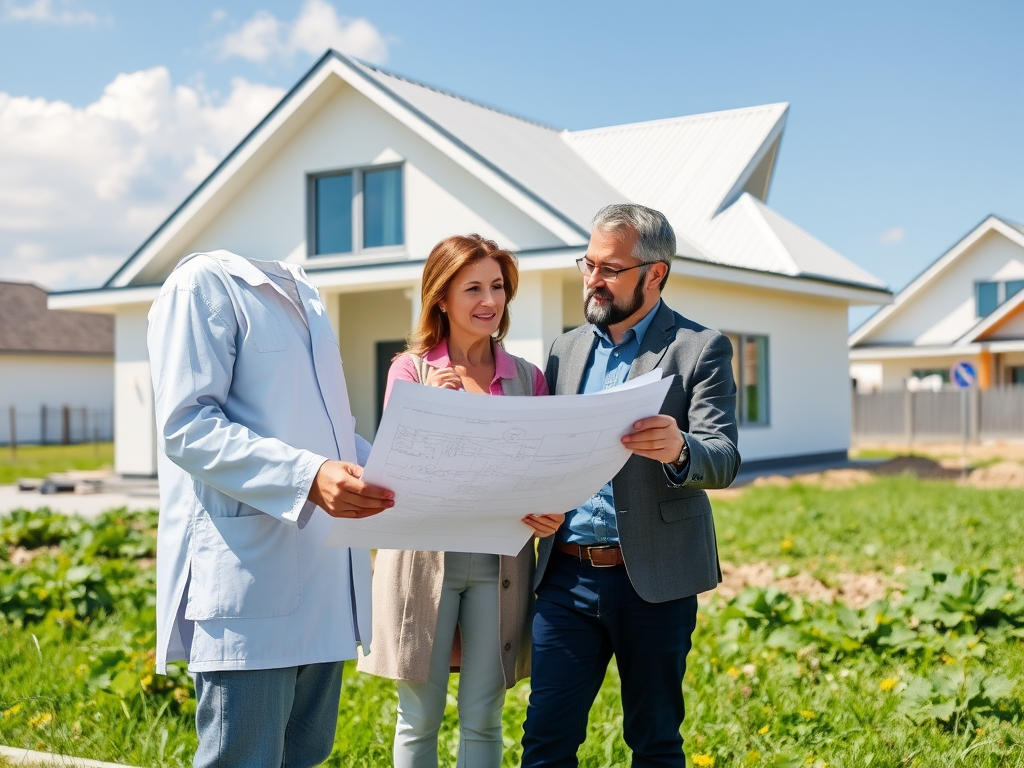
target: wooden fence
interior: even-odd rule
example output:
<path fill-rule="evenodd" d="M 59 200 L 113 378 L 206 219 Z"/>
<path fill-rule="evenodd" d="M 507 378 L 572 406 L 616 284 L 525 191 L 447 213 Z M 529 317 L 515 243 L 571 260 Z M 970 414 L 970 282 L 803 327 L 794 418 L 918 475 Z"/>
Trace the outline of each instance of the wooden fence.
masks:
<path fill-rule="evenodd" d="M 899 442 L 909 445 L 915 443 L 958 442 L 965 439 L 971 442 L 1004 439 L 1024 439 L 1024 385 L 1014 385 L 982 390 L 974 389 L 964 390 L 946 389 L 938 391 L 884 391 L 867 394 L 853 394 L 853 440 L 868 442 Z"/>

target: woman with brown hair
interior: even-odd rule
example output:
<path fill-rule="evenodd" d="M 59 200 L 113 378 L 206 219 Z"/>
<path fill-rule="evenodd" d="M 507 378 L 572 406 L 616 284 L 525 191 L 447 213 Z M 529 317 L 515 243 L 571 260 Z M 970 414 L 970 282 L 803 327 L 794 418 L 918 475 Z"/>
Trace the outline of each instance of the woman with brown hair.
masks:
<path fill-rule="evenodd" d="M 444 714 L 450 670 L 459 666 L 460 768 L 499 768 L 502 756 L 502 713 L 505 691 L 528 674 L 530 615 L 535 552 L 532 539 L 516 557 L 468 553 L 382 550 L 377 553 L 373 581 L 373 639 L 371 653 L 359 661 L 359 670 L 398 680 L 399 701 L 393 760 L 398 768 L 437 767 L 437 736 Z M 544 375 L 535 366 L 506 352 L 501 343 L 509 328 L 508 305 L 515 296 L 519 276 L 515 256 L 476 234 L 446 238 L 434 247 L 423 268 L 421 315 L 404 353 L 396 357 L 389 372 L 385 403 L 396 379 L 485 395 L 526 396 L 548 394 Z M 554 534 L 565 515 L 527 515 L 523 520 L 539 537 Z"/>

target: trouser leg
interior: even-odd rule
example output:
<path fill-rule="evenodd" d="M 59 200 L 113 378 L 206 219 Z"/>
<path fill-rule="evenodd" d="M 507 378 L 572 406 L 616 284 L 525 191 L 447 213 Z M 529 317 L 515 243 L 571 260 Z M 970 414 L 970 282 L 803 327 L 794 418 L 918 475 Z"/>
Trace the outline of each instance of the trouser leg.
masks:
<path fill-rule="evenodd" d="M 505 686 L 500 654 L 498 589 L 499 559 L 497 555 L 475 554 L 470 556 L 470 568 L 466 588 L 462 596 L 459 620 L 462 643 L 462 656 L 458 695 L 460 738 L 458 768 L 500 768 L 502 756 L 502 712 L 505 694 Z"/>
<path fill-rule="evenodd" d="M 619 579 L 615 613 L 606 619 L 620 676 L 623 713 L 623 737 L 633 753 L 632 768 L 682 768 L 686 765 L 680 728 L 684 718 L 684 706 L 682 684 L 696 620 L 697 600 L 695 596 L 661 603 L 649 603 L 639 598 L 624 571 Z"/>
<path fill-rule="evenodd" d="M 294 701 L 285 734 L 283 768 L 306 768 L 317 765 L 327 760 L 332 751 L 337 724 L 343 666 L 341 662 L 306 665 L 298 668 L 296 680 Z"/>
<path fill-rule="evenodd" d="M 435 768 L 438 764 L 437 747 L 438 733 L 444 714 L 450 669 L 451 648 L 459 615 L 461 596 L 467 575 L 468 559 L 464 564 L 459 557 L 452 557 L 452 553 L 445 553 L 445 570 L 438 610 L 438 619 L 431 655 L 428 680 L 424 682 L 414 681 L 398 681 L 398 714 L 393 752 L 395 768 Z"/>
<path fill-rule="evenodd" d="M 600 620 L 600 573 L 586 572 L 591 566 L 574 562 L 556 555 L 552 560 L 538 593 L 533 628 L 531 693 L 524 730 L 522 768 L 575 768 L 578 764 L 577 751 L 585 739 L 589 711 L 600 688 L 612 653 L 610 639 Z"/>
<path fill-rule="evenodd" d="M 197 704 L 196 723 L 199 742 L 193 764 L 195 768 L 281 768 L 284 754 L 285 734 L 294 699 L 297 667 L 280 669 L 198 672 L 195 676 Z"/>

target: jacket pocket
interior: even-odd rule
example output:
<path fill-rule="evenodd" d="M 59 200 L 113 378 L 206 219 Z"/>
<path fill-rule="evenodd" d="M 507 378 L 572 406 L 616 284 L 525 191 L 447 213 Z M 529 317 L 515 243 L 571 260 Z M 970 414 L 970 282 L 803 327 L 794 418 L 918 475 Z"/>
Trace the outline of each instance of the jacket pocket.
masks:
<path fill-rule="evenodd" d="M 712 510 L 709 499 L 701 489 L 694 489 L 684 497 L 660 502 L 660 510 L 662 518 L 665 522 L 670 523 L 711 514 Z"/>
<path fill-rule="evenodd" d="M 269 515 L 262 514 L 240 517 L 212 517 L 204 511 L 196 519 L 193 553 L 191 560 L 191 579 L 185 616 L 188 620 L 201 620 L 231 618 L 269 618 L 291 614 L 297 610 L 301 602 L 297 530 Z"/>

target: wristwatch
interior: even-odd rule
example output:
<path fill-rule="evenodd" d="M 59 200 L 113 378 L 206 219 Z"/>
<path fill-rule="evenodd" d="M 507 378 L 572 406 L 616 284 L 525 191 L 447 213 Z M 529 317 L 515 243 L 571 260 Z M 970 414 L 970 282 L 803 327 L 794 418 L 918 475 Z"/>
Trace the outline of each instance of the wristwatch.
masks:
<path fill-rule="evenodd" d="M 689 452 L 687 442 L 684 434 L 683 439 L 683 444 L 678 459 L 670 464 L 676 469 L 680 469 L 688 463 L 689 457 Z"/>

